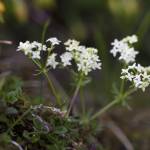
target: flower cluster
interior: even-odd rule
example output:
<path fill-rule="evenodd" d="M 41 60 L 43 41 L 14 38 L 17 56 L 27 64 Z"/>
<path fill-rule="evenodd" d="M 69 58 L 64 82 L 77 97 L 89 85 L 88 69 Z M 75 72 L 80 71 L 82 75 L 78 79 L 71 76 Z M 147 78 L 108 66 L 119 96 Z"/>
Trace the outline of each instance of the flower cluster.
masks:
<path fill-rule="evenodd" d="M 32 59 L 39 59 L 40 61 L 41 57 L 41 52 L 43 51 L 47 52 L 46 51 L 48 52 L 52 50 L 52 48 L 56 45 L 60 45 L 58 44 L 62 41 L 60 41 L 56 38 L 50 38 L 45 42 L 49 42 L 51 43 L 51 47 L 48 47 L 44 44 L 37 42 L 36 41 L 32 42 L 27 41 L 23 43 L 24 42 L 20 42 L 18 47 L 17 51 L 23 51 L 25 55 L 27 55 Z M 58 64 L 58 61 L 57 63 L 56 58 L 57 54 L 53 53 L 50 53 L 50 55 L 48 57 L 46 65 L 47 67 L 51 67 L 51 68 L 55 69 Z"/>
<path fill-rule="evenodd" d="M 41 58 L 40 55 L 41 50 L 42 51 L 46 51 L 46 47 L 47 49 L 46 45 L 42 45 L 41 43 L 35 41 L 31 43 L 28 41 L 24 42 L 25 43 L 21 42 L 20 41 L 17 51 L 18 51 L 22 50 L 26 56 L 27 55 L 28 55 L 34 59 L 40 59 Z"/>
<path fill-rule="evenodd" d="M 57 38 L 53 37 L 54 38 L 50 38 L 45 42 L 50 42 L 51 44 L 51 46 L 49 47 L 44 44 L 37 42 L 36 41 L 32 42 L 27 41 L 23 43 L 24 42 L 20 42 L 17 51 L 23 51 L 25 55 L 29 56 L 32 60 L 36 59 L 40 60 L 41 58 L 41 52 L 44 51 L 48 53 L 47 61 L 46 63 L 46 67 L 49 67 L 54 69 L 59 65 L 63 66 L 64 67 L 72 65 L 72 61 L 74 61 L 75 62 L 77 66 L 77 70 L 85 75 L 86 75 L 93 70 L 100 69 L 101 69 L 101 63 L 98 54 L 98 50 L 94 48 L 90 47 L 87 48 L 87 47 L 80 45 L 80 43 L 78 41 L 69 39 L 68 41 L 64 43 L 66 50 L 63 54 L 60 55 L 61 62 L 57 62 L 56 60 L 57 54 L 53 52 L 54 47 L 55 45 L 59 45 L 61 41 L 60 42 Z"/>
<path fill-rule="evenodd" d="M 126 79 L 133 83 L 135 87 L 143 90 L 144 92 L 145 90 L 145 88 L 149 86 L 150 82 L 150 67 L 144 67 L 139 64 L 135 64 L 135 63 L 132 65 L 128 66 L 128 68 L 124 69 L 122 69 L 121 76 L 122 79 Z"/>
<path fill-rule="evenodd" d="M 81 45 L 80 44 L 78 41 L 69 39 L 69 40 L 64 43 L 64 44 L 66 47 L 66 52 L 61 55 L 61 60 L 63 64 L 63 66 L 71 65 L 71 61 L 74 60 L 77 65 L 77 68 L 79 72 L 81 72 L 86 75 L 93 70 L 100 69 L 101 69 L 101 64 L 98 54 L 98 50 L 94 48 L 90 47 L 86 47 Z"/>
<path fill-rule="evenodd" d="M 138 40 L 136 35 L 131 35 L 133 36 L 128 36 L 119 41 L 120 40 L 115 39 L 113 43 L 112 41 L 111 45 L 114 47 L 110 50 L 110 54 L 111 52 L 115 58 L 116 57 L 118 53 L 120 55 L 119 58 L 119 60 L 122 60 L 127 64 L 135 62 L 136 55 L 138 54 L 137 50 L 136 52 L 133 46 L 132 48 L 132 44 L 136 43 Z"/>

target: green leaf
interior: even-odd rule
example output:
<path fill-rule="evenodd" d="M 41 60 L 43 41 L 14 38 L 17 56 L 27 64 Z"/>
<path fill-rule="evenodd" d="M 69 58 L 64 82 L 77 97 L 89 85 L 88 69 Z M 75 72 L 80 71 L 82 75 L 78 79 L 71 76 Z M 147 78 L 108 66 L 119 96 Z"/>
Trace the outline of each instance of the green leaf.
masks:
<path fill-rule="evenodd" d="M 2 87 L 0 95 L 5 101 L 12 103 L 16 102 L 18 100 L 22 93 L 22 82 L 19 78 L 15 77 L 10 77 L 6 79 L 5 83 Z"/>
<path fill-rule="evenodd" d="M 68 129 L 66 127 L 62 126 L 56 128 L 55 129 L 54 133 L 57 134 L 61 135 L 67 133 L 68 131 Z"/>

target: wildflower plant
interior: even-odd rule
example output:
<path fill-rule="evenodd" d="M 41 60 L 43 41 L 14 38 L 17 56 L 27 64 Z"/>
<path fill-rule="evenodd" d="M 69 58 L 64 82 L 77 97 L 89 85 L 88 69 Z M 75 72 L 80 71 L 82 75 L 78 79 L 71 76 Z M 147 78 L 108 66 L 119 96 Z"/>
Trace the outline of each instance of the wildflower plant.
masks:
<path fill-rule="evenodd" d="M 129 96 L 139 89 L 144 92 L 146 88 L 150 85 L 150 67 L 144 67 L 136 62 L 136 57 L 139 52 L 135 50 L 134 45 L 138 40 L 136 35 L 126 37 L 121 40 L 116 39 L 111 43 L 112 47 L 110 53 L 115 57 L 119 57 L 119 60 L 122 65 L 120 76 L 121 83 L 118 91 L 113 100 L 105 106 L 101 108 L 91 116 L 87 116 L 85 109 L 84 96 L 82 99 L 81 106 L 82 104 L 83 113 L 79 118 L 79 122 L 76 122 L 73 113 L 71 113 L 75 105 L 75 101 L 79 93 L 84 85 L 88 82 L 87 78 L 89 77 L 90 72 L 101 69 L 102 63 L 99 57 L 97 49 L 92 47 L 87 47 L 80 44 L 80 42 L 74 39 L 68 39 L 67 41 L 63 42 L 54 37 L 49 38 L 45 41 L 39 42 L 35 41 L 31 42 L 30 41 L 20 42 L 17 51 L 23 52 L 28 58 L 32 60 L 34 64 L 38 67 L 38 71 L 37 75 L 43 74 L 46 78 L 49 86 L 52 93 L 56 99 L 56 103 L 55 107 L 49 106 L 45 106 L 42 104 L 34 106 L 31 106 L 23 112 L 21 116 L 16 119 L 6 132 L 10 134 L 17 124 L 19 124 L 29 113 L 34 121 L 32 122 L 33 126 L 33 134 L 26 131 L 22 135 L 29 140 L 31 139 L 37 142 L 42 138 L 43 133 L 48 135 L 51 140 L 55 139 L 49 134 L 50 130 L 48 121 L 50 122 L 55 126 L 59 125 L 60 130 L 56 133 L 55 131 L 51 133 L 59 140 L 60 133 L 62 137 L 69 137 L 69 129 L 74 127 L 74 124 L 76 124 L 75 131 L 78 125 L 89 125 L 92 121 L 96 119 L 116 105 L 126 104 Z M 62 97 L 50 78 L 48 73 L 53 69 L 63 69 L 67 68 L 75 74 L 75 88 L 74 92 L 72 96 L 68 96 L 68 100 L 65 104 L 65 110 L 64 107 L 64 101 Z M 9 92 L 10 97 L 7 97 L 8 101 L 15 98 L 14 104 L 20 96 L 22 91 L 20 87 L 16 89 L 13 85 L 13 92 Z M 39 114 L 43 112 L 48 111 L 54 118 L 52 122 L 46 115 L 46 120 Z M 69 138 L 66 142 L 65 138 L 62 141 L 65 146 L 64 150 L 70 143 Z M 56 50 L 60 45 L 64 45 L 64 50 L 58 53 Z M 11 141 L 11 143 L 19 147 L 18 143 L 14 143 L 17 141 Z M 0 93 L 4 98 L 5 93 L 4 91 Z M 62 145 L 58 142 L 57 144 L 62 148 Z M 67 125 L 62 127 L 62 123 L 63 124 Z M 18 112 L 13 110 L 14 113 Z M 2 88 L 5 90 L 8 88 Z M 70 134 L 75 134 L 71 132 Z M 77 133 L 80 134 L 80 131 Z M 59 136 L 56 136 L 57 133 Z"/>
<path fill-rule="evenodd" d="M 73 68 L 73 64 L 77 65 L 76 66 L 74 70 L 75 73 L 78 74 L 78 79 L 75 91 L 71 100 L 70 101 L 68 108 L 67 115 L 69 115 L 74 103 L 80 88 L 86 76 L 92 71 L 97 69 L 101 69 L 101 63 L 100 59 L 98 55 L 98 51 L 96 48 L 90 47 L 86 47 L 82 45 L 80 45 L 80 42 L 73 39 L 70 39 L 63 43 L 65 47 L 65 52 L 60 55 L 54 52 L 57 45 L 58 45 L 62 42 L 55 37 L 53 37 L 46 40 L 45 44 L 37 42 L 37 41 L 30 42 L 28 41 L 24 42 L 20 42 L 17 51 L 21 51 L 37 65 L 39 69 L 39 74 L 42 73 L 45 75 L 48 80 L 49 86 L 50 86 L 53 93 L 56 98 L 57 104 L 59 106 L 63 105 L 61 104 L 63 103 L 54 86 L 48 75 L 48 71 L 51 69 L 63 68 L 68 67 L 68 66 Z M 41 58 L 43 51 L 47 56 L 47 58 L 43 64 L 42 62 L 42 56 Z"/>
<path fill-rule="evenodd" d="M 46 40 L 45 44 L 34 41 L 33 43 L 28 41 L 24 42 L 20 42 L 17 51 L 23 51 L 25 55 L 27 55 L 39 68 L 41 73 L 45 75 L 48 80 L 50 86 L 54 95 L 55 95 L 57 102 L 59 108 L 63 102 L 62 102 L 61 98 L 58 94 L 51 81 L 48 75 L 48 71 L 51 69 L 63 68 L 68 67 L 71 69 L 73 69 L 78 78 L 77 80 L 76 87 L 75 91 L 72 97 L 69 101 L 66 116 L 69 116 L 75 102 L 76 98 L 83 83 L 85 79 L 89 74 L 92 70 L 101 69 L 102 64 L 100 59 L 98 55 L 98 50 L 92 47 L 88 47 L 81 45 L 79 41 L 73 39 L 69 39 L 63 43 L 55 37 L 53 37 Z M 113 106 L 120 103 L 125 103 L 129 95 L 130 95 L 138 89 L 145 91 L 145 88 L 149 86 L 150 82 L 150 71 L 149 67 L 144 67 L 139 64 L 136 64 L 136 57 L 139 52 L 135 50 L 134 45 L 138 40 L 136 35 L 126 37 L 121 40 L 116 39 L 111 43 L 112 47 L 110 53 L 115 57 L 119 57 L 119 61 L 120 61 L 123 67 L 121 70 L 121 74 L 120 79 L 121 77 L 122 82 L 120 86 L 120 89 L 115 99 L 109 104 L 105 107 L 94 114 L 89 120 L 93 120 L 99 116 L 107 110 L 108 110 Z M 55 48 L 61 44 L 65 45 L 65 51 L 59 55 L 55 52 Z M 47 58 L 43 66 L 41 62 L 41 52 L 45 52 L 47 54 Z M 125 85 L 128 80 L 131 84 L 127 89 L 126 85 Z M 75 67 L 73 67 L 74 65 L 75 63 Z"/>

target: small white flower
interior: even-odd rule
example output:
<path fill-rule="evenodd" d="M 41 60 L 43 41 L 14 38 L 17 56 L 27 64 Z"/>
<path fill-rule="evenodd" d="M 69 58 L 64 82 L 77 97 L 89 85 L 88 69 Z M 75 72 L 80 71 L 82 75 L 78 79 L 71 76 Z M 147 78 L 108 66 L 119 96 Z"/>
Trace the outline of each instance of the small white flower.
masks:
<path fill-rule="evenodd" d="M 137 56 L 138 52 L 134 50 L 134 49 L 131 44 L 135 43 L 135 41 L 136 43 L 138 39 L 137 38 L 134 34 L 133 36 L 128 36 L 125 38 L 119 41 L 120 40 L 115 39 L 113 43 L 112 41 L 111 45 L 114 47 L 110 50 L 110 54 L 111 52 L 115 58 L 117 54 L 120 54 L 119 59 L 120 60 L 122 60 L 127 64 L 134 62 L 135 62 L 136 54 Z"/>
<path fill-rule="evenodd" d="M 101 63 L 98 56 L 95 54 L 90 53 L 89 49 L 87 47 L 86 52 L 81 53 L 77 60 L 78 71 L 81 71 L 86 75 L 93 70 L 100 69 L 101 69 Z"/>
<path fill-rule="evenodd" d="M 36 41 L 35 41 L 31 43 L 33 47 L 34 48 L 38 50 L 39 51 L 46 51 L 47 49 L 46 45 L 43 44 L 42 46 L 42 43 L 40 43 Z"/>
<path fill-rule="evenodd" d="M 136 87 L 138 87 L 136 88 L 140 87 L 141 83 L 142 85 L 141 76 L 139 73 L 137 76 L 136 74 L 133 81 L 135 86 Z"/>
<path fill-rule="evenodd" d="M 40 47 L 41 47 L 42 44 L 36 41 L 34 41 L 31 43 L 33 48 L 38 49 Z"/>
<path fill-rule="evenodd" d="M 122 40 L 125 42 L 129 42 L 131 44 L 136 43 L 138 41 L 138 37 L 135 35 L 131 35 L 133 36 L 128 36 Z"/>
<path fill-rule="evenodd" d="M 67 46 L 74 45 L 75 45 L 79 46 L 80 42 L 76 40 L 72 39 L 69 39 L 63 44 Z"/>
<path fill-rule="evenodd" d="M 81 52 L 86 51 L 86 47 L 82 45 L 81 46 L 79 45 L 77 49 L 77 51 Z"/>
<path fill-rule="evenodd" d="M 70 65 L 71 65 L 71 61 L 73 57 L 71 53 L 70 52 L 67 52 L 63 53 L 60 57 L 64 67 Z"/>
<path fill-rule="evenodd" d="M 98 50 L 97 49 L 92 47 L 88 47 L 87 49 L 88 53 L 93 54 L 97 54 L 98 52 Z"/>
<path fill-rule="evenodd" d="M 126 79 L 133 83 L 133 85 L 137 88 L 142 89 L 144 92 L 147 86 L 148 87 L 150 83 L 150 73 L 148 69 L 147 71 L 147 67 L 144 67 L 139 64 L 138 65 L 134 64 L 130 66 L 127 67 L 129 68 L 123 69 L 122 70 L 121 75 L 121 79 Z"/>
<path fill-rule="evenodd" d="M 73 39 L 71 39 L 67 40 L 64 44 L 66 46 L 66 50 L 71 51 L 80 49 L 79 48 L 79 42 Z M 80 46 L 80 48 L 81 48 L 81 47 Z"/>
<path fill-rule="evenodd" d="M 51 46 L 58 45 L 59 45 L 61 41 L 60 42 L 57 38 L 53 37 L 46 40 L 48 41 L 45 42 L 49 42 L 53 45 Z"/>
<path fill-rule="evenodd" d="M 40 53 L 40 51 L 33 51 L 32 54 L 32 59 L 40 59 L 41 58 Z"/>
<path fill-rule="evenodd" d="M 79 45 L 79 42 L 78 41 L 69 39 L 68 41 L 63 44 L 66 46 L 66 50 L 72 55 L 72 58 L 75 62 L 77 66 L 77 70 L 80 72 L 81 72 L 86 75 L 89 75 L 87 74 L 93 70 L 100 69 L 101 69 L 101 64 L 98 54 L 98 50 L 94 48 L 91 47 L 87 48 L 85 46 Z M 70 60 L 70 58 L 65 58 L 65 60 L 66 60 L 68 64 L 71 61 L 68 62 L 67 60 L 69 59 Z M 66 57 L 68 57 L 67 55 Z"/>
<path fill-rule="evenodd" d="M 27 55 L 32 52 L 32 48 L 33 48 L 32 44 L 28 41 L 24 42 L 25 43 L 21 42 L 20 42 L 18 47 L 17 50 L 18 51 L 23 51 L 25 55 Z"/>
<path fill-rule="evenodd" d="M 48 67 L 49 66 L 53 68 L 54 70 L 59 63 L 56 61 L 56 57 L 57 55 L 58 54 L 54 53 L 52 54 L 48 57 L 46 66 Z"/>
<path fill-rule="evenodd" d="M 123 60 L 128 64 L 131 62 L 135 62 L 135 58 L 138 53 L 138 52 L 133 49 L 135 48 L 126 48 L 128 49 L 124 49 L 121 54 L 119 58 L 119 60 Z"/>
<path fill-rule="evenodd" d="M 114 42 L 111 43 L 111 44 L 113 47 L 114 48 L 110 50 L 110 54 L 111 52 L 115 58 L 117 54 L 117 53 L 121 52 L 121 50 L 125 45 L 124 46 L 123 42 L 121 42 L 116 39 L 115 38 Z"/>
<path fill-rule="evenodd" d="M 42 45 L 41 43 L 34 41 L 31 43 L 28 41 L 24 42 L 25 43 L 21 42 L 20 41 L 17 51 L 21 51 L 20 50 L 24 52 L 25 55 L 29 55 L 30 54 L 33 59 L 40 59 L 40 51 L 46 51 L 47 49 L 46 45 Z"/>

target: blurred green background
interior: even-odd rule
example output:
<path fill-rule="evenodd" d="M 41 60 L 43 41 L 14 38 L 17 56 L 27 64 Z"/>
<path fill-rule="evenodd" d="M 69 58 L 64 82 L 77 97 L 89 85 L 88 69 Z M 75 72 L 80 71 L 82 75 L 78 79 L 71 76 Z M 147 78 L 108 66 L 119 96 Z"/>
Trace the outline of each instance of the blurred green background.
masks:
<path fill-rule="evenodd" d="M 34 40 L 40 41 L 43 28 L 46 21 L 49 19 L 50 23 L 46 34 L 46 38 L 55 36 L 64 41 L 69 38 L 74 38 L 78 40 L 83 44 L 95 47 L 99 49 L 99 54 L 103 64 L 102 70 L 91 74 L 93 81 L 85 90 L 84 94 L 87 99 L 87 102 L 92 106 L 89 110 L 96 109 L 112 100 L 112 88 L 115 83 L 119 84 L 120 69 L 121 67 L 116 59 L 113 58 L 109 52 L 111 48 L 110 43 L 116 38 L 121 39 L 128 35 L 136 34 L 140 38 L 136 48 L 140 53 L 138 56 L 137 61 L 143 65 L 149 65 L 150 63 L 150 0 L 0 0 L 0 40 L 9 40 L 13 42 L 13 45 L 8 46 L 1 44 L 0 47 L 0 72 L 10 71 L 20 76 L 26 81 L 35 79 L 36 77 L 32 75 L 34 73 L 33 68 L 25 57 L 16 53 L 16 48 L 19 42 L 29 40 L 33 41 Z M 148 89 L 144 94 L 140 91 L 136 93 L 129 103 L 133 110 L 128 110 L 125 108 L 118 108 L 116 112 L 114 109 L 115 118 L 123 128 L 127 128 L 127 133 L 137 149 L 140 145 L 140 150 L 150 150 L 150 145 L 148 142 L 144 148 L 144 143 L 146 143 L 150 137 L 150 129 L 149 131 L 150 123 L 150 98 L 149 89 Z M 68 73 L 67 75 L 62 71 L 55 71 L 56 78 L 62 85 L 66 92 L 69 88 L 68 81 Z M 145 116 L 141 117 L 142 123 L 137 124 L 137 130 L 131 132 L 134 124 L 131 120 L 140 115 Z M 119 114 L 115 113 L 119 110 Z M 142 115 L 146 112 L 146 116 Z M 144 127 L 145 131 L 141 131 Z"/>

